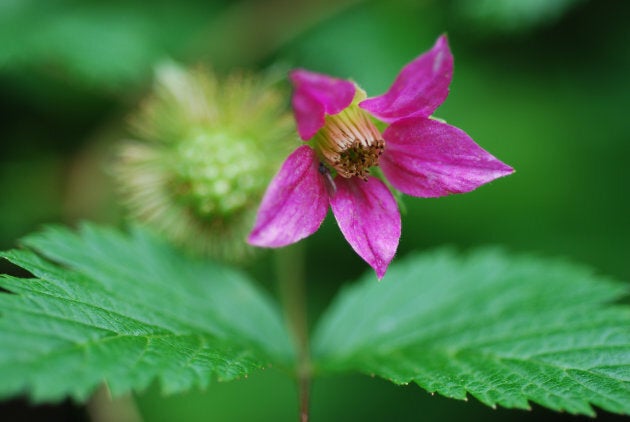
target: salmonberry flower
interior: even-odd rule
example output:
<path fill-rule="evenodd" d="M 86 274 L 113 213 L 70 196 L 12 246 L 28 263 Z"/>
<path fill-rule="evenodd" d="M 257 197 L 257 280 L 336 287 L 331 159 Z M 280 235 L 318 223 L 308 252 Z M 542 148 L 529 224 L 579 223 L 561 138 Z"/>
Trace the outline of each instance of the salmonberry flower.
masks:
<path fill-rule="evenodd" d="M 453 60 L 446 37 L 441 36 L 430 51 L 423 54 L 404 67 L 388 91 L 383 95 L 367 99 L 365 93 L 353 82 L 299 69 L 290 73 L 294 89 L 292 103 L 300 137 L 310 143 L 298 147 L 287 159 L 269 186 L 261 204 L 254 227 L 248 239 L 251 244 L 266 247 L 281 247 L 298 241 L 314 233 L 324 220 L 329 204 L 343 234 L 356 253 L 374 268 L 379 279 L 383 276 L 396 251 L 401 233 L 401 219 L 396 200 L 387 185 L 379 178 L 369 173 L 376 165 L 392 187 L 408 195 L 419 197 L 439 197 L 454 193 L 468 192 L 495 179 L 512 173 L 513 169 L 482 149 L 462 130 L 430 117 L 436 108 L 446 99 L 452 76 Z M 379 130 L 375 118 L 384 123 L 384 132 Z"/>

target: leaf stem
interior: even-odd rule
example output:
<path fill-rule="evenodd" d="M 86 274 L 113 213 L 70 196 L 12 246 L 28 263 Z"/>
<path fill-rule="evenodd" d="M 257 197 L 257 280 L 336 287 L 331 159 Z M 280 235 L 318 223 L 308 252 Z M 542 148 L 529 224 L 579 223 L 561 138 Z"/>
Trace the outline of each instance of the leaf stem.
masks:
<path fill-rule="evenodd" d="M 296 373 L 299 395 L 300 421 L 307 422 L 309 417 L 309 396 L 311 377 L 311 364 L 309 350 L 308 325 L 306 301 L 306 290 L 304 256 L 304 248 L 302 244 L 296 244 L 277 250 L 276 256 L 277 286 L 287 322 L 292 335 L 297 354 Z"/>

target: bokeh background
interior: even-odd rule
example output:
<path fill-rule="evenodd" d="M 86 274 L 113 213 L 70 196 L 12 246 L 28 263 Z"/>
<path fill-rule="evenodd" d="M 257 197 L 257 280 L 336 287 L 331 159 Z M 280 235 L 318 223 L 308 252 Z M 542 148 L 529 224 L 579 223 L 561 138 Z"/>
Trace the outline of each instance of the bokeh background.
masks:
<path fill-rule="evenodd" d="M 155 64 L 168 59 L 191 65 L 203 63 L 224 74 L 234 68 L 261 70 L 272 66 L 301 67 L 357 80 L 370 95 L 383 93 L 404 64 L 431 46 L 439 34 L 447 33 L 456 59 L 451 95 L 436 115 L 465 130 L 485 148 L 518 171 L 468 195 L 434 199 L 407 199 L 399 255 L 448 244 L 463 250 L 479 245 L 500 244 L 513 251 L 529 251 L 581 261 L 613 277 L 630 281 L 629 163 L 630 151 L 630 2 L 601 0 L 375 0 L 299 0 L 206 0 L 156 1 L 0 0 L 0 192 L 0 249 L 14 247 L 18 238 L 48 223 L 88 220 L 117 225 L 123 221 L 107 170 L 115 143 L 126 136 L 127 118 L 150 89 Z M 532 412 L 487 409 L 473 399 L 465 403 L 428 395 L 416 386 L 399 387 L 382 380 L 357 375 L 331 377 L 315 381 L 312 395 L 312 420 L 580 420 L 584 418 L 556 414 L 534 406 Z M 297 401 L 292 381 L 280 372 L 269 370 L 241 381 L 212 385 L 205 391 L 164 398 L 156 386 L 137 396 L 137 406 L 146 421 L 295 420 Z M 315 320 L 340 286 L 367 269 L 344 241 L 330 217 L 321 230 L 307 242 L 311 320 Z M 88 420 L 84 407 L 69 402 L 48 406 L 31 406 L 25 398 L 4 402 L 0 408 L 1 420 Z M 247 267 L 265 286 L 273 275 L 268 257 L 263 256 Z M 601 412 L 602 421 L 621 418 Z M 1 271 L 14 270 L 2 262 Z"/>

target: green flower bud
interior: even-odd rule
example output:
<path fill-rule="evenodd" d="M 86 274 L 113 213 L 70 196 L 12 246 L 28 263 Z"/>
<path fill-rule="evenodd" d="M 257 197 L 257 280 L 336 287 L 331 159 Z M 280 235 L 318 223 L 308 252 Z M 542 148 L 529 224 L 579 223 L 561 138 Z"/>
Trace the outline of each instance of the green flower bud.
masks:
<path fill-rule="evenodd" d="M 252 249 L 244 241 L 252 225 L 256 209 L 269 181 L 294 143 L 294 124 L 286 106 L 286 96 L 268 80 L 245 74 L 235 74 L 221 81 L 212 73 L 202 69 L 186 70 L 170 64 L 158 68 L 155 89 L 132 120 L 133 140 L 122 145 L 114 172 L 124 201 L 133 217 L 158 231 L 174 242 L 201 254 L 232 261 L 245 257 Z"/>

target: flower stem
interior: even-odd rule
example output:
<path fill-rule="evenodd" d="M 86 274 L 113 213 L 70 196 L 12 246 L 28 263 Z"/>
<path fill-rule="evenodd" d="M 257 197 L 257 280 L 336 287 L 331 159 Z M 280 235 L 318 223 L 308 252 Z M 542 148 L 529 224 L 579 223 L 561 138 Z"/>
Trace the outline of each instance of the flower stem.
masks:
<path fill-rule="evenodd" d="M 112 398 L 110 391 L 107 385 L 104 382 L 96 391 L 90 399 L 86 407 L 91 421 L 96 422 L 142 422 L 142 418 L 131 394 L 116 398 Z"/>
<path fill-rule="evenodd" d="M 277 284 L 285 315 L 294 343 L 297 354 L 296 373 L 299 395 L 300 422 L 307 422 L 309 417 L 309 395 L 311 376 L 311 365 L 309 351 L 308 326 L 306 302 L 306 291 L 304 257 L 304 249 L 302 244 L 296 244 L 277 250 L 276 259 Z"/>

